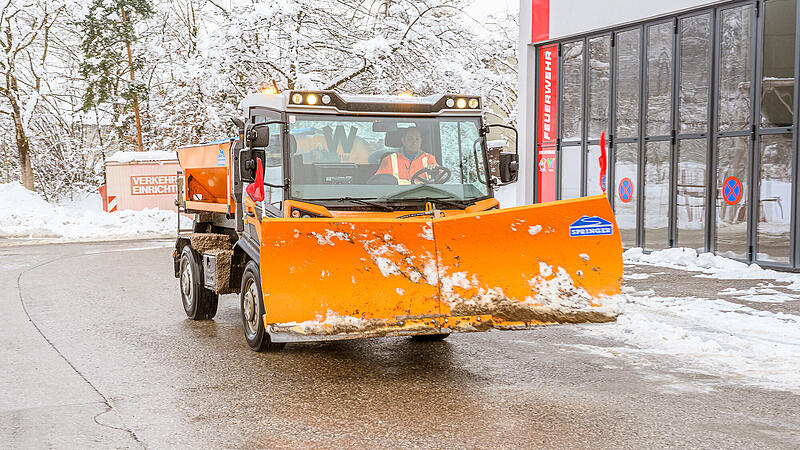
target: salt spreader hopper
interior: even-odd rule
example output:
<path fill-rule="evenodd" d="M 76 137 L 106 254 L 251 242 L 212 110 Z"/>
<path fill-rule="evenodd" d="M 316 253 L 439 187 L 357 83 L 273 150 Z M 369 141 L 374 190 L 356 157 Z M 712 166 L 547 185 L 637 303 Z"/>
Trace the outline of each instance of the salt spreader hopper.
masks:
<path fill-rule="evenodd" d="M 492 127 L 509 127 L 482 123 L 482 100 L 476 96 L 440 95 L 421 98 L 341 95 L 330 91 L 292 91 L 279 94 L 252 94 L 243 99 L 243 118 L 235 120 L 239 137 L 177 149 L 180 163 L 178 202 L 181 213 L 195 214 L 191 230 L 179 231 L 174 254 L 174 267 L 185 311 L 191 319 L 213 319 L 220 294 L 239 293 L 244 336 L 253 350 L 277 349 L 290 342 L 405 335 L 421 340 L 439 340 L 454 332 L 525 328 L 547 324 L 614 321 L 622 276 L 621 239 L 607 198 L 598 196 L 504 209 L 492 195 L 495 187 L 517 181 L 518 151 L 501 152 L 493 177 L 486 148 L 486 135 Z"/>

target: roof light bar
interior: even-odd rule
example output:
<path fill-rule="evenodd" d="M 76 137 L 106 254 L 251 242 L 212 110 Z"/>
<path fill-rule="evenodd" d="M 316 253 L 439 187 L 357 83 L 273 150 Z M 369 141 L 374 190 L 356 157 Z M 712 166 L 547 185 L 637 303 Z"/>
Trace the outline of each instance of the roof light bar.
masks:
<path fill-rule="evenodd" d="M 288 91 L 288 106 L 302 108 L 318 108 L 322 111 L 333 109 L 344 112 L 345 111 L 371 112 L 385 114 L 394 113 L 405 114 L 418 113 L 422 114 L 439 113 L 450 113 L 462 111 L 472 114 L 480 113 L 482 108 L 482 101 L 480 97 L 467 95 L 449 95 L 422 97 L 392 98 L 388 96 L 374 96 L 374 100 L 369 96 L 342 96 L 333 91 L 321 90 L 319 91 Z"/>
<path fill-rule="evenodd" d="M 446 99 L 445 104 L 446 108 L 457 109 L 480 109 L 480 102 L 479 98 L 473 97 L 462 97 L 450 97 Z"/>

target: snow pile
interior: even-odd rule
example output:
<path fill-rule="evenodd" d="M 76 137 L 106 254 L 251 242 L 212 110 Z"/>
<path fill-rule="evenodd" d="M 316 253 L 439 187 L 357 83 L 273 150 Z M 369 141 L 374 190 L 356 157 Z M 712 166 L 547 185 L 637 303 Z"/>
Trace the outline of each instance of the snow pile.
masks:
<path fill-rule="evenodd" d="M 155 150 L 151 151 L 145 151 L 141 152 L 137 151 L 119 151 L 106 158 L 106 162 L 116 162 L 121 163 L 149 161 L 177 161 L 177 152 L 173 151 Z"/>
<path fill-rule="evenodd" d="M 788 301 L 800 300 L 797 295 L 789 294 L 773 289 L 774 285 L 770 284 L 765 286 L 762 284 L 757 287 L 753 287 L 746 289 L 727 288 L 719 292 L 718 295 L 725 296 L 732 296 L 745 301 L 769 303 L 782 303 Z"/>
<path fill-rule="evenodd" d="M 800 290 L 800 275 L 765 269 L 756 264 L 748 264 L 710 253 L 704 253 L 698 254 L 694 249 L 680 248 L 673 248 L 651 252 L 647 254 L 640 248 L 632 248 L 623 253 L 624 263 L 651 265 L 698 272 L 702 272 L 707 276 L 719 279 L 769 279 L 789 283 L 788 289 Z"/>
<path fill-rule="evenodd" d="M 58 204 L 48 203 L 37 194 L 26 189 L 18 183 L 0 184 L 0 238 L 43 238 L 80 239 L 166 236 L 175 234 L 177 219 L 176 212 L 155 209 L 139 211 L 126 210 L 107 214 L 102 209 L 101 197 L 97 194 L 88 194 L 80 200 Z"/>
<path fill-rule="evenodd" d="M 582 327 L 583 332 L 596 336 L 610 338 L 626 343 L 629 347 L 582 347 L 609 357 L 625 356 L 636 361 L 646 362 L 652 360 L 648 355 L 671 358 L 677 361 L 682 370 L 707 373 L 762 387 L 800 391 L 800 316 L 758 310 L 719 299 L 655 297 L 652 290 L 629 294 L 625 314 L 620 316 L 615 324 Z"/>
<path fill-rule="evenodd" d="M 453 315 L 491 315 L 510 322 L 577 323 L 613 321 L 622 311 L 626 302 L 626 295 L 594 297 L 590 295 L 582 288 L 575 285 L 572 278 L 565 269 L 540 262 L 539 274 L 528 280 L 533 296 L 520 301 L 508 297 L 501 288 L 483 289 L 474 273 L 470 281 L 466 272 L 457 272 L 447 275 L 447 268 L 440 269 L 441 292 L 445 300 L 449 305 Z"/>
<path fill-rule="evenodd" d="M 386 331 L 386 320 L 380 319 L 367 319 L 351 316 L 346 316 L 340 315 L 333 311 L 328 309 L 324 318 L 320 313 L 313 320 L 309 320 L 302 322 L 290 322 L 279 324 L 269 325 L 270 332 L 282 332 L 303 335 L 331 335 L 353 333 L 367 333 L 369 332 L 378 333 Z"/>

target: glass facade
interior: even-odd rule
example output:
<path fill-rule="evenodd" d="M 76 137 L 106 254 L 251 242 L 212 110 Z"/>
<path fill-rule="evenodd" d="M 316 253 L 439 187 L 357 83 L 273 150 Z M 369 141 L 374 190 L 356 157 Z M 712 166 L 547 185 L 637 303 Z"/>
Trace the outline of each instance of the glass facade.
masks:
<path fill-rule="evenodd" d="M 558 199 L 603 194 L 600 137 L 604 131 L 608 142 L 607 195 L 614 209 L 625 248 L 638 246 L 652 250 L 673 247 L 686 247 L 770 266 L 800 268 L 800 252 L 795 231 L 799 214 L 796 204 L 800 189 L 797 179 L 798 153 L 796 99 L 798 38 L 796 34 L 799 0 L 768 0 L 759 2 L 724 2 L 690 11 L 544 44 L 559 46 L 557 94 L 559 108 L 557 166 L 562 168 L 554 184 Z"/>

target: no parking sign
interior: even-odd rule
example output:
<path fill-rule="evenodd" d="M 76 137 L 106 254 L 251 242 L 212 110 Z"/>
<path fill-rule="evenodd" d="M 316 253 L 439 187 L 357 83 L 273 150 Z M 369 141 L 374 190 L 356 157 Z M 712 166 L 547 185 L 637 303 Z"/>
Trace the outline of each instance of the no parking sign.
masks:
<path fill-rule="evenodd" d="M 723 198 L 725 202 L 729 205 L 734 205 L 738 203 L 741 199 L 743 194 L 743 190 L 741 181 L 735 176 L 728 176 L 723 183 Z"/>
<path fill-rule="evenodd" d="M 631 201 L 632 199 L 633 184 L 630 178 L 624 177 L 620 182 L 618 188 L 618 196 L 622 202 L 627 203 Z"/>

